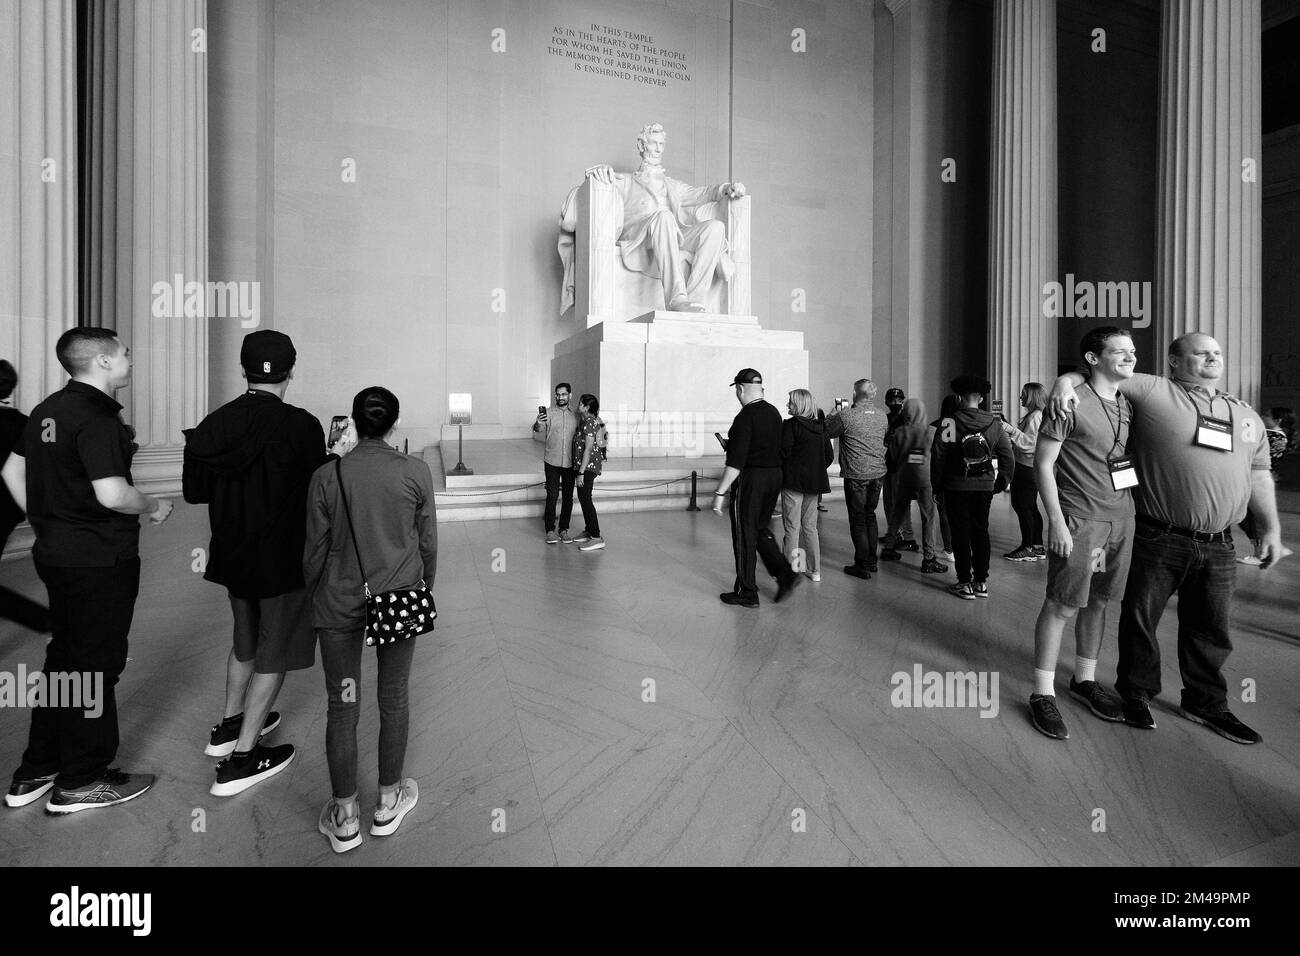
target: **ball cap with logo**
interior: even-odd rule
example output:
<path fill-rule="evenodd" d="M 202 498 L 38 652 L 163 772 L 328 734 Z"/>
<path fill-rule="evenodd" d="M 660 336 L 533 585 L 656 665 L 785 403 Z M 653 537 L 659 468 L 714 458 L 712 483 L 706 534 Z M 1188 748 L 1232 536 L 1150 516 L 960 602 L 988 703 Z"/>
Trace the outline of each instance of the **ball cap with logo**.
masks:
<path fill-rule="evenodd" d="M 258 376 L 282 376 L 292 369 L 296 360 L 296 351 L 290 338 L 283 333 L 275 330 L 258 330 L 245 336 L 241 347 L 240 362 L 246 373 Z"/>
<path fill-rule="evenodd" d="M 729 387 L 732 387 L 739 384 L 763 384 L 763 379 L 761 373 L 754 369 L 750 368 L 745 368 L 738 372 Z"/>
<path fill-rule="evenodd" d="M 905 400 L 905 396 L 904 391 L 900 388 L 894 387 L 887 390 L 884 401 L 886 405 L 894 404 L 896 403 L 901 405 Z"/>

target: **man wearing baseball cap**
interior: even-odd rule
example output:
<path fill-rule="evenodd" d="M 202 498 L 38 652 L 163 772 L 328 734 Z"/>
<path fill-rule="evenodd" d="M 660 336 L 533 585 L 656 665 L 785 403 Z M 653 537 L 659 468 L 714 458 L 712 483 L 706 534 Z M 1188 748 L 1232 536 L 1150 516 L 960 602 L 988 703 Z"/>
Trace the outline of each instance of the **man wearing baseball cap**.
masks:
<path fill-rule="evenodd" d="M 307 485 L 314 470 L 327 459 L 323 429 L 314 415 L 283 401 L 297 356 L 290 337 L 275 330 L 259 330 L 245 336 L 239 356 L 248 387 L 242 395 L 208 415 L 196 428 L 186 431 L 183 491 L 187 502 L 208 504 L 212 534 L 204 578 L 227 588 L 234 618 L 233 647 L 228 659 L 224 718 L 212 728 L 205 754 L 222 757 L 211 792 L 218 796 L 231 796 L 285 769 L 294 757 L 293 745 L 265 747 L 259 743 L 281 720 L 271 709 L 287 671 L 308 668 L 315 664 L 315 635 L 302 571 Z"/>
<path fill-rule="evenodd" d="M 782 485 L 783 473 L 780 452 L 782 421 L 779 411 L 763 399 L 762 375 L 751 367 L 736 373 L 732 386 L 742 407 L 729 429 L 724 474 L 714 495 L 713 511 L 720 516 L 728 491 L 732 491 L 729 508 L 736 573 L 733 591 L 720 593 L 720 599 L 727 604 L 755 608 L 759 606 L 756 578 L 757 556 L 761 556 L 766 569 L 779 583 L 775 602 L 783 600 L 803 578 L 792 569 L 777 543 L 770 527 L 770 520 Z"/>

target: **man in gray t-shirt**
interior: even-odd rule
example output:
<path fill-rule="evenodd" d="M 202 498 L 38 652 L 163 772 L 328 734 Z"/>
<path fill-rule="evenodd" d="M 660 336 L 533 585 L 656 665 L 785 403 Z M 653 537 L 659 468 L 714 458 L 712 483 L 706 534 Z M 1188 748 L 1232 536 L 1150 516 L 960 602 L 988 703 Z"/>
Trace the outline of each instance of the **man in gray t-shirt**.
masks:
<path fill-rule="evenodd" d="M 1067 739 L 1068 731 L 1054 699 L 1055 670 L 1064 628 L 1077 613 L 1075 675 L 1070 684 L 1070 693 L 1104 721 L 1123 721 L 1122 703 L 1100 685 L 1095 676 L 1108 602 L 1122 594 L 1128 571 L 1133 539 L 1134 511 L 1130 488 L 1134 474 L 1127 451 L 1132 409 L 1117 389 L 1121 383 L 1132 376 L 1137 357 L 1129 332 L 1109 325 L 1088 332 L 1079 349 L 1091 372 L 1087 383 L 1079 390 L 1078 405 L 1062 419 L 1043 418 L 1034 458 L 1038 488 L 1048 516 L 1048 577 L 1046 597 L 1035 626 L 1034 692 L 1029 699 L 1033 726 L 1049 737 Z"/>

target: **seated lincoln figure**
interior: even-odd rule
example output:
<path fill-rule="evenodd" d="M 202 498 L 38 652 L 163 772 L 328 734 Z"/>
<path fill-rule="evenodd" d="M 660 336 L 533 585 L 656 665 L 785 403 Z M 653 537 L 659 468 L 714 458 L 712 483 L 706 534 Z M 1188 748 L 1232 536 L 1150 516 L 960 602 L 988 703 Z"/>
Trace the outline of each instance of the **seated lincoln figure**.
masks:
<path fill-rule="evenodd" d="M 705 312 L 704 297 L 716 276 L 729 281 L 734 267 L 728 255 L 725 225 L 709 215 L 700 218 L 701 206 L 721 200 L 742 198 L 747 190 L 740 182 L 694 187 L 668 176 L 662 164 L 666 136 L 660 123 L 643 127 L 636 141 L 642 162 L 634 173 L 618 173 L 609 165 L 593 166 L 585 172 L 588 179 L 613 186 L 621 196 L 623 216 L 617 242 L 624 267 L 662 281 L 664 300 L 669 310 L 684 312 Z M 561 235 L 561 256 L 566 268 L 566 303 L 572 282 L 572 237 Z M 561 215 L 561 229 L 572 233 L 576 219 L 574 189 L 566 200 Z"/>

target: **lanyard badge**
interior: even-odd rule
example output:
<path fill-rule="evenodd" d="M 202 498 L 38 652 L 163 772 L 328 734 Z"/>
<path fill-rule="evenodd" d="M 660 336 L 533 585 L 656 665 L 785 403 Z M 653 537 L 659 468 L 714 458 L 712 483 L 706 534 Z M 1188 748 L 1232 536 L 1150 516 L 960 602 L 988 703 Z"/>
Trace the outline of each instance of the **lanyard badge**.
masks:
<path fill-rule="evenodd" d="M 1139 482 L 1132 456 L 1124 455 L 1108 459 L 1108 464 L 1112 486 L 1115 491 L 1118 491 L 1138 486 Z"/>
<path fill-rule="evenodd" d="M 1216 418 L 1210 415 L 1198 414 L 1198 419 L 1195 442 L 1198 446 L 1231 452 L 1233 448 L 1232 424 L 1230 420 Z"/>
<path fill-rule="evenodd" d="M 910 465 L 920 465 L 924 464 L 925 455 L 924 451 L 909 451 L 907 458 L 907 463 Z"/>

